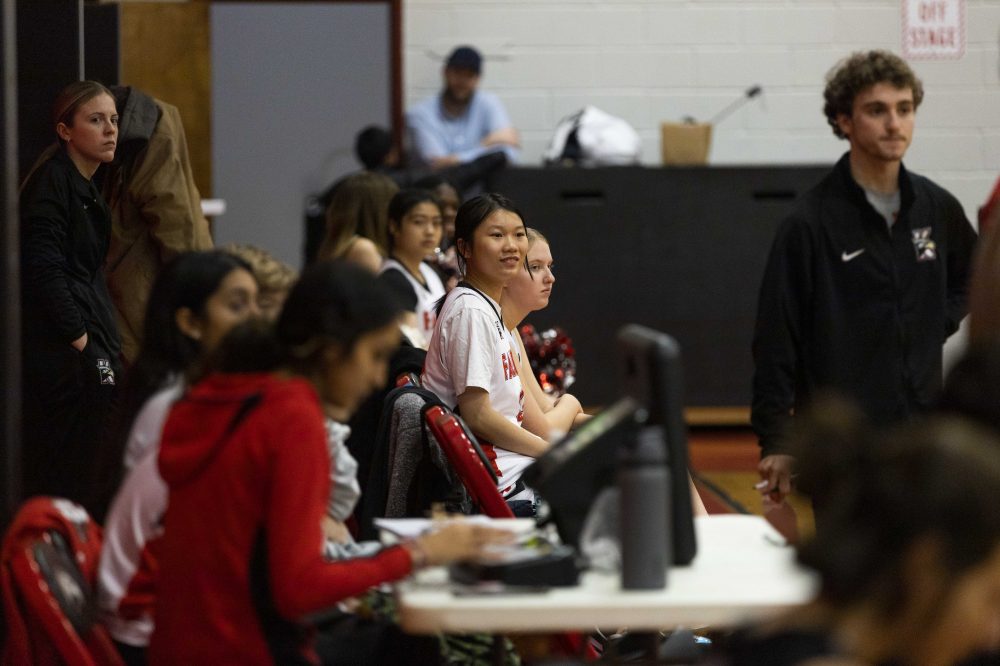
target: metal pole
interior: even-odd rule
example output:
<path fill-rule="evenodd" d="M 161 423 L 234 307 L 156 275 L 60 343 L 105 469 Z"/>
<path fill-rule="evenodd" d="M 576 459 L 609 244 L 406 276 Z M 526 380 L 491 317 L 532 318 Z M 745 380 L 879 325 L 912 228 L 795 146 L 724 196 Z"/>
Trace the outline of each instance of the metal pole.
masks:
<path fill-rule="evenodd" d="M 0 202 L 2 206 L 3 224 L 0 230 L 0 305 L 4 312 L 4 325 L 0 327 L 0 372 L 3 378 L 3 389 L 0 393 L 0 494 L 0 528 L 7 527 L 21 498 L 21 327 L 19 253 L 18 175 L 17 92 L 17 41 L 15 0 L 0 0 L 0 32 L 0 67 L 2 71 L 2 92 L 0 96 L 0 145 L 2 164 L 0 171 Z"/>

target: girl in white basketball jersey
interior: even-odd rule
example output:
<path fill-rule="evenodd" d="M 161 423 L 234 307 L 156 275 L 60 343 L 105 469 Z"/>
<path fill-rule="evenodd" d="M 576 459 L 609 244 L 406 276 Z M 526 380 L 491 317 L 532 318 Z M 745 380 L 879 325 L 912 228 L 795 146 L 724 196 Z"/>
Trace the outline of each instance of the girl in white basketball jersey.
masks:
<path fill-rule="evenodd" d="M 545 421 L 544 427 L 555 436 L 568 432 L 570 428 L 589 418 L 583 411 L 579 401 L 569 393 L 555 399 L 544 393 L 532 372 L 523 343 L 516 329 L 528 314 L 547 307 L 555 279 L 552 256 L 547 239 L 537 230 L 526 228 L 529 247 L 526 260 L 520 270 L 504 289 L 502 300 L 504 322 L 516 344 L 516 351 L 520 359 L 522 381 L 526 388 L 527 416 L 530 428 L 533 415 L 532 402 L 536 403 Z"/>
<path fill-rule="evenodd" d="M 526 390 L 525 424 L 530 430 L 539 416 L 544 419 L 540 427 L 548 427 L 550 441 L 555 441 L 560 435 L 591 417 L 583 412 L 578 400 L 570 394 L 565 394 L 557 399 L 545 394 L 533 374 L 517 327 L 529 313 L 547 308 L 555 278 L 553 271 L 553 260 L 547 239 L 538 230 L 526 228 L 529 250 L 523 268 L 506 286 L 503 293 L 502 303 L 505 322 L 518 346 L 517 351 L 521 359 L 521 374 Z M 692 480 L 690 486 L 694 516 L 708 514 Z"/>
<path fill-rule="evenodd" d="M 521 270 L 528 248 L 526 232 L 521 216 L 511 201 L 499 194 L 486 193 L 470 199 L 457 212 L 455 237 L 460 265 L 466 277 L 443 301 L 429 347 L 422 377 L 423 385 L 437 394 L 446 404 L 455 407 L 480 441 L 498 476 L 498 489 L 516 512 L 533 513 L 534 495 L 520 480 L 523 470 L 548 448 L 544 430 L 531 431 L 523 427 L 525 399 L 516 352 L 516 344 L 502 319 L 499 303 L 504 286 Z"/>
<path fill-rule="evenodd" d="M 383 261 L 379 278 L 397 294 L 405 311 L 403 331 L 414 345 L 426 349 L 434 328 L 436 304 L 446 293 L 440 277 L 425 261 L 426 257 L 433 256 L 442 239 L 442 213 L 439 205 L 431 192 L 419 189 L 406 189 L 397 193 L 389 203 L 389 258 Z"/>

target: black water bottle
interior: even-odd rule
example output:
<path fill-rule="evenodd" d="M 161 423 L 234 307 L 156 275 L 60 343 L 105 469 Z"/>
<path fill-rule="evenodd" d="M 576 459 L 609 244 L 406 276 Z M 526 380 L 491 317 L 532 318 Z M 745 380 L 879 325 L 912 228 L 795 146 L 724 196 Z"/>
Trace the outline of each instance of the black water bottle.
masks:
<path fill-rule="evenodd" d="M 666 447 L 663 428 L 659 426 L 646 426 L 639 429 L 635 441 L 622 447 L 619 455 L 618 484 L 620 495 L 620 536 L 622 567 L 622 588 L 633 590 L 661 589 L 665 587 L 671 546 L 669 499 L 669 478 L 666 462 Z"/>

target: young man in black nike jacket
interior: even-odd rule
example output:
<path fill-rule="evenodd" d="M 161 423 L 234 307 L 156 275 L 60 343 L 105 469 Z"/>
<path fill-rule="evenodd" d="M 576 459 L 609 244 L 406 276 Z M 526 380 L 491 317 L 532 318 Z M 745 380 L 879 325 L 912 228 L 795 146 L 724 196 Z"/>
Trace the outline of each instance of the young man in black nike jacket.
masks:
<path fill-rule="evenodd" d="M 929 406 L 942 381 L 942 344 L 958 327 L 966 311 L 967 286 L 976 236 L 958 201 L 942 187 L 903 168 L 902 159 L 912 139 L 916 110 L 923 97 L 922 85 L 904 61 L 889 52 L 873 51 L 847 57 L 828 75 L 824 111 L 836 136 L 849 140 L 850 148 L 826 178 L 804 196 L 777 232 L 762 283 L 753 346 L 755 366 L 751 420 L 762 450 L 759 472 L 774 500 L 790 492 L 794 462 L 781 445 L 792 415 L 805 406 L 818 389 L 833 389 L 854 398 L 875 423 L 892 422 Z"/>

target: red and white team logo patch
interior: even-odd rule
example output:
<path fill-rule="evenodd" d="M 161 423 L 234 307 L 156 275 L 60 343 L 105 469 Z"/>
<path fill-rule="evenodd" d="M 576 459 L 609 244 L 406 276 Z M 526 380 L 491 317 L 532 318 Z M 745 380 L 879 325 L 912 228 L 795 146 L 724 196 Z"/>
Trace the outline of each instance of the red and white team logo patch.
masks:
<path fill-rule="evenodd" d="M 935 241 L 931 237 L 932 227 L 924 227 L 911 230 L 913 244 L 916 255 L 916 260 L 919 262 L 934 261 L 937 256 L 937 250 Z"/>

